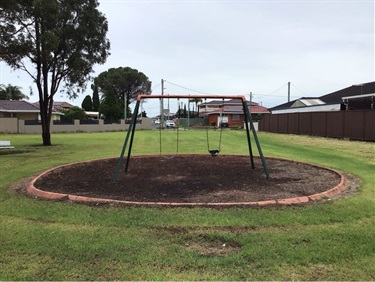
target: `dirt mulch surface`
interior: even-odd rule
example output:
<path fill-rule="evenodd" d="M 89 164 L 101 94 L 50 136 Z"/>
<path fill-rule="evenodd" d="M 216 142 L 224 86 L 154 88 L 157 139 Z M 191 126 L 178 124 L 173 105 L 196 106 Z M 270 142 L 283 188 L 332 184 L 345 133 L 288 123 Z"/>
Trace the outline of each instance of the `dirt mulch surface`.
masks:
<path fill-rule="evenodd" d="M 118 159 L 112 159 L 98 160 L 65 166 L 54 169 L 38 179 L 34 185 L 38 189 L 52 192 L 90 197 L 140 202 L 211 203 L 246 202 L 283 199 L 288 198 L 307 196 L 322 192 L 332 188 L 340 183 L 340 176 L 332 171 L 311 165 L 276 159 L 265 159 L 271 178 L 267 179 L 260 158 L 255 158 L 255 169 L 251 168 L 249 156 L 220 155 L 215 157 L 208 155 L 178 155 L 173 157 L 167 156 L 153 156 L 131 157 L 128 172 L 124 172 L 124 163 L 115 184 L 112 179 Z"/>

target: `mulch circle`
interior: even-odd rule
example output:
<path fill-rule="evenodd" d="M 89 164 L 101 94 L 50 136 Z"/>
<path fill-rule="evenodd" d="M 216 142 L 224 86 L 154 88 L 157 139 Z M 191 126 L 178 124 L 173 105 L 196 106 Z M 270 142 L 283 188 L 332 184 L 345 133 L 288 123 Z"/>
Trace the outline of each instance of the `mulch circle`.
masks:
<path fill-rule="evenodd" d="M 251 168 L 249 156 L 227 155 L 221 155 L 214 157 L 207 155 L 179 155 L 173 156 L 153 155 L 151 156 L 135 156 L 130 159 L 128 172 L 125 173 L 123 164 L 116 183 L 112 181 L 118 158 L 103 159 L 61 166 L 50 170 L 40 175 L 32 181 L 28 188 L 28 192 L 38 197 L 62 200 L 75 200 L 80 202 L 138 204 L 181 206 L 209 205 L 223 206 L 276 204 L 280 203 L 289 204 L 307 203 L 336 195 L 345 189 L 345 176 L 337 171 L 309 164 L 280 159 L 267 158 L 266 161 L 271 179 L 267 179 L 260 158 L 254 158 L 255 168 Z"/>

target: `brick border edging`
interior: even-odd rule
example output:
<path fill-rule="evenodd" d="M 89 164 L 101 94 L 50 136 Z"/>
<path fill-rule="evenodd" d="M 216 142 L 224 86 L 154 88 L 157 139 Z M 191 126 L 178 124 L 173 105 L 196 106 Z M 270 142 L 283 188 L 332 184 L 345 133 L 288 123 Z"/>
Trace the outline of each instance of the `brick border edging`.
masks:
<path fill-rule="evenodd" d="M 340 176 L 340 183 L 332 188 L 322 192 L 307 196 L 296 197 L 273 200 L 267 200 L 251 202 L 238 202 L 216 203 L 200 203 L 188 202 L 184 203 L 172 202 L 145 202 L 131 201 L 89 197 L 45 191 L 39 189 L 34 186 L 35 182 L 41 177 L 47 174 L 51 171 L 76 164 L 108 159 L 113 159 L 109 158 L 98 159 L 81 162 L 76 162 L 62 165 L 46 170 L 34 178 L 31 181 L 26 188 L 27 193 L 37 198 L 53 200 L 69 200 L 74 202 L 104 204 L 116 204 L 134 206 L 153 206 L 176 207 L 239 207 L 243 206 L 250 207 L 261 207 L 281 205 L 300 205 L 323 200 L 331 199 L 337 196 L 347 189 L 348 181 L 344 173 L 340 171 L 333 169 L 313 164 L 280 158 L 269 157 L 268 159 L 272 159 L 292 162 L 295 163 L 304 164 L 334 172 Z M 144 155 L 140 156 L 134 156 L 137 157 L 145 157 Z M 153 154 L 146 157 L 155 156 Z M 185 156 L 181 154 L 180 156 Z"/>

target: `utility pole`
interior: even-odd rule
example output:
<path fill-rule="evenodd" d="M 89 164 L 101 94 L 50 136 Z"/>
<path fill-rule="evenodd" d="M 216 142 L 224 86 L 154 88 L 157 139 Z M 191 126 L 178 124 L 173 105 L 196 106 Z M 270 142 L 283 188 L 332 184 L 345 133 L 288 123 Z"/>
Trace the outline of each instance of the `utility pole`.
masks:
<path fill-rule="evenodd" d="M 250 116 L 250 120 L 251 118 L 252 106 L 252 102 L 253 96 L 252 92 L 250 92 L 250 104 L 248 108 L 249 108 Z M 250 121 L 247 122 L 250 124 Z M 245 124 L 244 127 L 245 129 Z"/>
<path fill-rule="evenodd" d="M 127 97 L 126 99 L 127 95 L 128 94 L 124 93 L 124 117 L 125 123 L 126 125 L 127 111 Z"/>
<path fill-rule="evenodd" d="M 290 82 L 288 82 L 288 102 L 290 102 Z"/>
<path fill-rule="evenodd" d="M 188 99 L 188 117 L 187 126 L 189 129 L 190 125 L 190 99 Z"/>
<path fill-rule="evenodd" d="M 164 111 L 163 98 L 161 98 L 160 101 L 160 125 L 162 129 L 164 125 Z M 161 95 L 164 95 L 164 81 L 165 80 L 161 79 Z"/>

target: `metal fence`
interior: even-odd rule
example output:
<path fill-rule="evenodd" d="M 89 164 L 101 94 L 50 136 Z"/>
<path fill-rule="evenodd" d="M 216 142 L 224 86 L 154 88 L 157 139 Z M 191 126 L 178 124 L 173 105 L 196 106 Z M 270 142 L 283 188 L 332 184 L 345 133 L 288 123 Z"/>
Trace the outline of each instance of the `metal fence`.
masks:
<path fill-rule="evenodd" d="M 259 131 L 278 133 L 295 134 L 339 138 L 346 138 L 356 140 L 375 141 L 375 110 L 351 110 L 349 111 L 321 112 L 311 112 L 279 114 L 270 114 L 264 115 L 262 119 L 259 123 Z"/>

